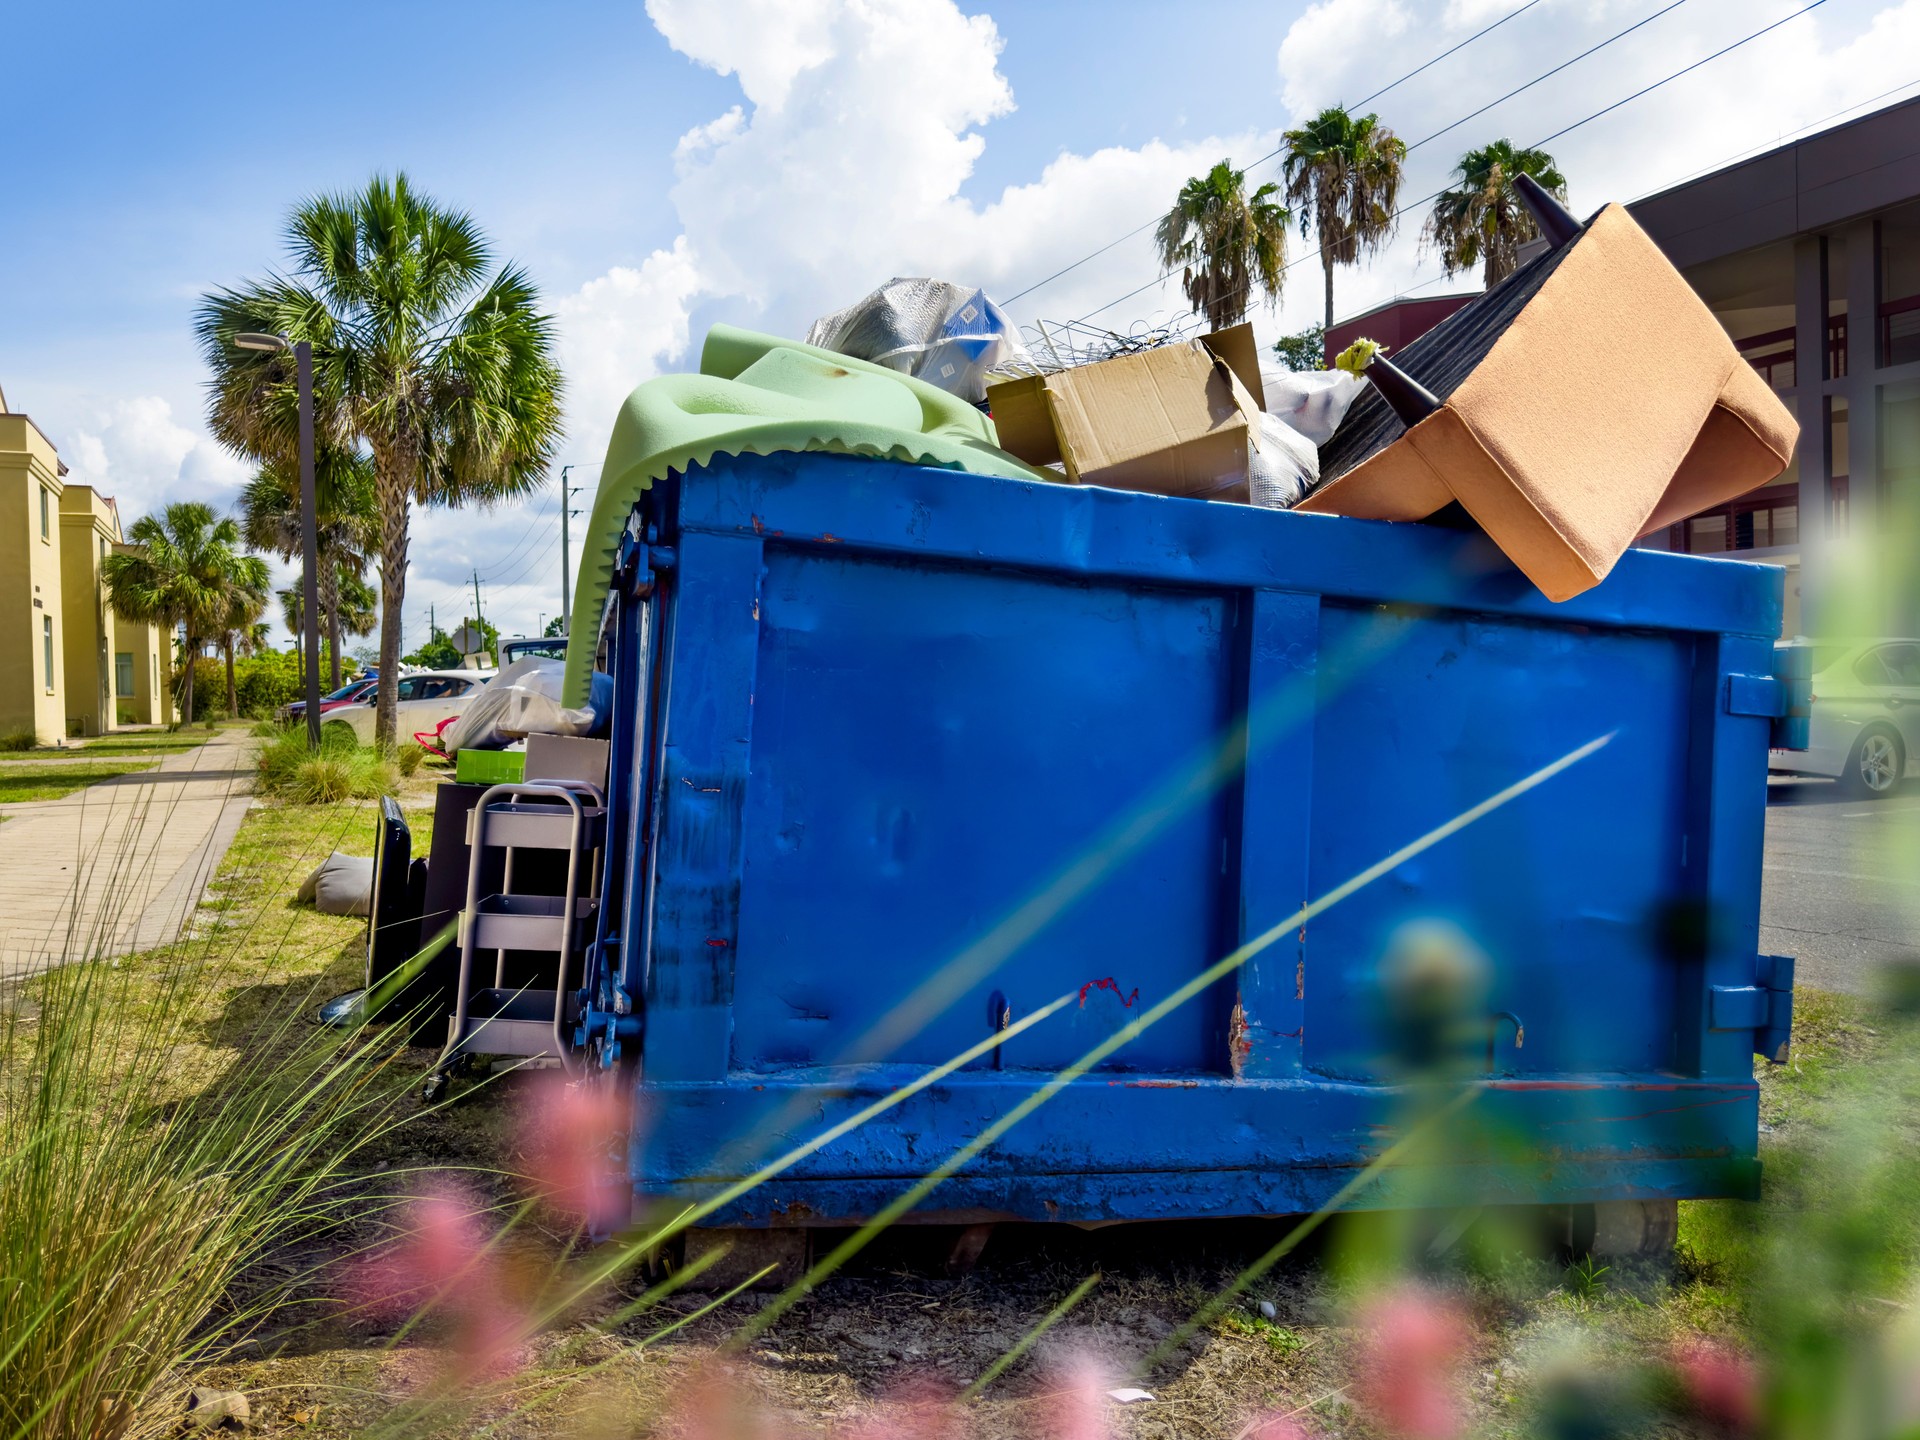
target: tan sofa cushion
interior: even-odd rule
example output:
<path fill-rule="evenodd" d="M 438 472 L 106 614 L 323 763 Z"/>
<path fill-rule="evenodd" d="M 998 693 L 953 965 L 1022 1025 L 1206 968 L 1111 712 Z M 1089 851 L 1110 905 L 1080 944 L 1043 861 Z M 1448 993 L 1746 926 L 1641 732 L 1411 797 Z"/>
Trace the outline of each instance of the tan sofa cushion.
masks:
<path fill-rule="evenodd" d="M 1681 517 L 1752 490 L 1776 476 L 1789 460 L 1797 430 L 1791 415 L 1741 357 L 1714 317 L 1623 208 L 1610 204 L 1594 218 L 1479 362 L 1443 399 L 1442 409 L 1303 499 L 1300 510 L 1390 519 L 1421 519 L 1455 498 L 1547 596 L 1560 601 L 1596 585 L 1637 537 Z"/>

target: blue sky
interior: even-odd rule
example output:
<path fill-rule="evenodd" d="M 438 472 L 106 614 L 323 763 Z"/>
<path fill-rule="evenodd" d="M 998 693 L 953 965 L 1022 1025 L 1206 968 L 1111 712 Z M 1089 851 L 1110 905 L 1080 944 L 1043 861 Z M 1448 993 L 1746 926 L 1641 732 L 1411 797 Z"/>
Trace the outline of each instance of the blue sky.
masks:
<path fill-rule="evenodd" d="M 1163 209 L 1178 181 L 1224 155 L 1250 161 L 1313 107 L 1371 90 L 1518 6 L 1522 0 L 1326 0 L 1277 4 L 961 4 L 933 0 L 656 0 L 653 5 L 348 4 L 319 11 L 256 5 L 16 7 L 8 22 L 11 76 L 13 214 L 0 231 L 0 387 L 52 437 L 77 477 L 120 495 L 125 516 L 188 495 L 227 504 L 245 469 L 205 439 L 189 317 L 198 294 L 277 264 L 284 213 L 300 197 L 401 166 L 434 195 L 473 210 L 505 255 L 529 266 L 559 315 L 573 396 L 565 454 L 589 481 L 620 394 L 651 373 L 688 366 L 706 325 L 719 317 L 789 334 L 896 273 L 937 273 L 1007 295 Z M 1555 145 L 1580 207 L 1633 197 L 1920 78 L 1920 0 L 1831 0 L 1817 11 Z M 1627 39 L 1422 149 L 1408 178 L 1415 197 L 1435 188 L 1461 149 L 1501 135 L 1525 143 L 1804 5 L 1805 0 L 1692 0 Z M 1416 139 L 1671 2 L 1667 0 L 1546 0 L 1375 105 L 1405 138 Z M 481 570 L 491 616 L 520 631 L 558 605 L 551 496 L 485 515 L 422 516 L 410 584 L 410 638 L 432 603 L 445 624 L 470 570 Z M 1013 307 L 1020 321 L 1073 318 L 1155 274 L 1143 236 Z M 1444 279 L 1419 251 L 1417 214 L 1388 254 L 1338 281 L 1342 313 Z M 1258 325 L 1271 335 L 1316 318 L 1320 276 L 1306 264 Z M 1109 314 L 1118 325 L 1178 310 L 1177 294 L 1153 290 Z"/>

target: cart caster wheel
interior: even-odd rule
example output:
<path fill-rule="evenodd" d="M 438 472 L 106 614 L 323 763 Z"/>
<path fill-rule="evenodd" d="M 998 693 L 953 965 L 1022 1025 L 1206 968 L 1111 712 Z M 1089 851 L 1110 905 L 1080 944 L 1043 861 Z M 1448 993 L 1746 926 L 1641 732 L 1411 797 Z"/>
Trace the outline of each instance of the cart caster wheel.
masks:
<path fill-rule="evenodd" d="M 445 1098 L 449 1090 L 450 1078 L 444 1071 L 436 1071 L 429 1074 L 421 1086 L 420 1095 L 422 1102 L 429 1105 L 437 1104 Z"/>

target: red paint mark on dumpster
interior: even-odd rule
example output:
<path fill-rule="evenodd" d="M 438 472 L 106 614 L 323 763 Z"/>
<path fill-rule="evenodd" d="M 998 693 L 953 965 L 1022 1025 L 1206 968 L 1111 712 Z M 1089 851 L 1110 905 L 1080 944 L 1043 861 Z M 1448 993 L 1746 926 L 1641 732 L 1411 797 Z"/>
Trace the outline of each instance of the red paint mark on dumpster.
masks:
<path fill-rule="evenodd" d="M 725 939 L 717 937 L 709 937 L 705 942 L 708 947 L 717 948 L 727 948 L 730 942 Z"/>
<path fill-rule="evenodd" d="M 1195 1080 L 1180 1080 L 1165 1079 L 1161 1080 L 1137 1080 L 1122 1082 L 1126 1088 L 1176 1089 L 1183 1088 L 1198 1088 L 1199 1082 Z"/>
<path fill-rule="evenodd" d="M 841 543 L 841 538 L 836 535 L 829 532 L 824 532 L 819 536 L 819 540 L 824 543 L 834 544 Z"/>
<path fill-rule="evenodd" d="M 1121 1001 L 1123 1008 L 1131 1009 L 1138 997 L 1138 987 L 1134 988 L 1130 993 L 1122 996 L 1118 985 L 1112 977 L 1092 980 L 1083 985 L 1079 993 L 1079 1004 L 1083 1009 L 1090 991 L 1105 990 L 1112 991 Z"/>
<path fill-rule="evenodd" d="M 763 522 L 757 514 L 750 517 L 753 531 L 757 535 L 764 535 L 765 531 Z"/>

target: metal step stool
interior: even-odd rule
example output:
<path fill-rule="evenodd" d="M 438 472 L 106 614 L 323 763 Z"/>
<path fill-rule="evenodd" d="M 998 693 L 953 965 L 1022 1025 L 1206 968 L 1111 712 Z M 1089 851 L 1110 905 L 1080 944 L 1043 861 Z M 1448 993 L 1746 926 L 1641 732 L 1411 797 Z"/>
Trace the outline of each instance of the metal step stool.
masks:
<path fill-rule="evenodd" d="M 483 1054 L 556 1059 L 571 1075 L 575 1070 L 568 1033 L 580 1014 L 578 990 L 568 984 L 573 958 L 590 940 L 599 903 L 597 854 L 604 842 L 606 814 L 602 790 L 579 780 L 508 782 L 487 789 L 468 818 L 471 855 L 466 901 L 459 923 L 460 959 L 455 1011 L 450 1020 L 446 1046 L 423 1082 L 422 1097 L 433 1102 L 445 1094 L 450 1070 L 467 1056 Z M 517 850 L 563 851 L 568 855 L 563 896 L 514 893 L 514 855 Z M 504 980 L 507 951 L 548 952 L 555 956 L 553 989 L 508 988 Z M 485 847 L 506 850 L 501 894 L 480 894 Z M 472 987 L 475 952 L 495 950 L 494 986 L 474 991 Z M 587 894 L 581 894 L 584 869 Z"/>

